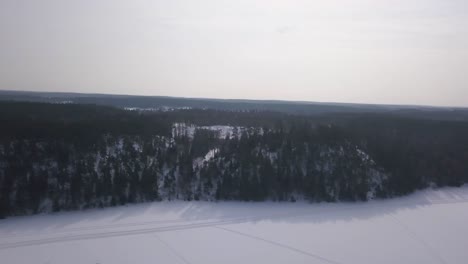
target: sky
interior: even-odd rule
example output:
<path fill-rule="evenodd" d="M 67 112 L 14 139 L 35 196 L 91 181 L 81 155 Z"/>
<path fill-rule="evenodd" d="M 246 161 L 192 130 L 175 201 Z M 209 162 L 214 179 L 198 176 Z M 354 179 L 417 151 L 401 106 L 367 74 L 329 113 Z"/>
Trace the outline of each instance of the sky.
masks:
<path fill-rule="evenodd" d="M 52 91 L 173 96 L 190 97 L 296 100 L 303 101 L 468 106 L 468 0 L 195 0 L 86 0 L 74 1 L 52 0 L 0 0 L 0 90 Z"/>

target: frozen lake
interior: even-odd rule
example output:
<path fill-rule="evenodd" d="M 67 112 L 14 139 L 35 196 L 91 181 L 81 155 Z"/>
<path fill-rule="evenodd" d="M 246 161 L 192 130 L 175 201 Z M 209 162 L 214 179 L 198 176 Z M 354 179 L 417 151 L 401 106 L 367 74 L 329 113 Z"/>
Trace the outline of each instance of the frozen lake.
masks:
<path fill-rule="evenodd" d="M 68 263 L 75 264 L 159 263 L 206 264 L 231 263 L 340 263 L 344 264 L 405 263 L 468 263 L 468 186 L 460 188 L 450 188 L 422 191 L 403 198 L 363 203 L 310 204 L 305 202 L 289 203 L 266 202 L 260 203 L 226 202 L 213 203 L 205 202 L 159 202 L 104 209 L 10 218 L 0 221 L 0 262 L 7 264 L 51 263 L 58 264 Z"/>

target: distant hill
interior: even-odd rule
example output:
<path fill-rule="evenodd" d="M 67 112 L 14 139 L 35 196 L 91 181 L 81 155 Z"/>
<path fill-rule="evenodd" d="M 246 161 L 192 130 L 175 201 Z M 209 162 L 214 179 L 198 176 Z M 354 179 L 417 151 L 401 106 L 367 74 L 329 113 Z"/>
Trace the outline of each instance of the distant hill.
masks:
<path fill-rule="evenodd" d="M 97 94 L 67 93 L 45 92 L 11 91 L 0 91 L 0 100 L 26 101 L 56 103 L 94 104 L 126 108 L 151 109 L 155 110 L 160 109 L 188 108 L 222 110 L 231 111 L 269 111 L 303 115 L 317 115 L 333 113 L 383 113 L 387 112 L 402 116 L 409 116 L 418 118 L 422 118 L 446 120 L 468 120 L 468 108 L 396 105 L 359 104 L 343 103 L 328 103 L 295 101 L 261 100 L 221 99 L 197 98 L 186 98 L 159 96 L 143 96 L 121 95 Z"/>

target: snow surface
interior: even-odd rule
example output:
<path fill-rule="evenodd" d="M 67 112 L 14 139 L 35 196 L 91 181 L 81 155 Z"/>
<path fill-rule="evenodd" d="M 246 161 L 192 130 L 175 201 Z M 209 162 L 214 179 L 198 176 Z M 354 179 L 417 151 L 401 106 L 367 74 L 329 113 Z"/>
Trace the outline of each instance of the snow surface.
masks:
<path fill-rule="evenodd" d="M 260 203 L 226 202 L 159 202 L 112 208 L 11 218 L 0 220 L 0 262 L 5 264 L 28 263 L 88 263 L 93 264 L 116 263 L 181 263 L 186 264 L 237 263 L 356 263 L 363 264 L 386 263 L 468 263 L 468 186 L 460 188 L 450 188 L 422 191 L 404 198 L 363 203 L 337 203 L 333 204 L 285 203 L 264 202 Z"/>
<path fill-rule="evenodd" d="M 193 164 L 193 168 L 198 167 L 203 167 L 205 164 L 207 162 L 214 158 L 215 156 L 219 151 L 219 149 L 217 148 L 215 149 L 213 149 L 209 150 L 205 156 L 201 158 L 198 158 L 194 159 Z"/>
<path fill-rule="evenodd" d="M 206 126 L 197 126 L 193 124 L 181 123 L 174 123 L 172 127 L 172 137 L 175 137 L 179 135 L 186 135 L 193 140 L 196 130 L 200 129 L 203 130 L 209 130 L 217 132 L 218 138 L 225 139 L 228 135 L 231 139 L 236 137 L 240 138 L 244 132 L 252 133 L 256 131 L 260 135 L 264 134 L 263 128 L 248 127 L 236 126 L 218 125 Z"/>

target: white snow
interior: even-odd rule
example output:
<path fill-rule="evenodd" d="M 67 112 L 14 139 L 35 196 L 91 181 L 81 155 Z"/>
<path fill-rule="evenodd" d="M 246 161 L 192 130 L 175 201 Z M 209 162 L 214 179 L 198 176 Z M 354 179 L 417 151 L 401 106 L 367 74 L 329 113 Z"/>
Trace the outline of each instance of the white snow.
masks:
<path fill-rule="evenodd" d="M 186 135 L 190 138 L 193 138 L 195 133 L 196 127 L 197 126 L 189 124 L 181 123 L 174 123 L 172 129 L 172 138 L 179 136 Z"/>
<path fill-rule="evenodd" d="M 214 131 L 218 132 L 218 137 L 222 139 L 226 138 L 226 136 L 228 136 L 233 139 L 236 128 L 239 134 L 238 136 L 240 136 L 240 133 L 246 128 L 240 127 L 229 126 L 221 125 L 215 125 L 213 126 L 203 126 L 199 128 L 201 129 L 205 129 Z"/>
<path fill-rule="evenodd" d="M 124 107 L 124 110 L 131 111 L 150 112 L 154 112 L 158 111 L 163 112 L 168 112 L 178 110 L 188 110 L 193 108 L 191 107 L 184 106 L 182 107 L 176 107 L 164 106 L 160 106 L 158 107 L 143 108 L 139 107 Z"/>
<path fill-rule="evenodd" d="M 363 203 L 310 204 L 303 202 L 298 203 L 186 202 L 159 202 L 120 207 L 24 217 L 16 217 L 0 220 L 0 263 L 16 264 L 23 263 L 85 263 L 96 264 L 113 263 L 184 263 L 194 264 L 229 263 L 357 263 L 361 264 L 388 263 L 468 263 L 468 186 L 460 188 L 450 188 L 422 191 L 404 198 Z"/>
<path fill-rule="evenodd" d="M 180 136 L 185 135 L 192 139 L 194 136 L 197 129 L 208 130 L 213 131 L 217 133 L 218 138 L 225 139 L 228 135 L 230 139 L 234 138 L 240 138 L 244 132 L 251 133 L 256 132 L 260 135 L 264 134 L 263 128 L 248 127 L 236 126 L 218 125 L 206 126 L 197 126 L 193 124 L 179 123 L 174 123 L 172 127 L 172 137 Z"/>
<path fill-rule="evenodd" d="M 193 164 L 193 168 L 198 167 L 203 167 L 205 164 L 207 162 L 214 158 L 215 156 L 219 151 L 219 150 L 217 147 L 216 149 L 212 149 L 208 151 L 206 155 L 203 157 L 198 158 L 194 159 Z"/>

